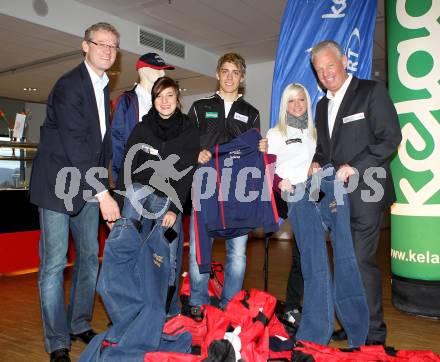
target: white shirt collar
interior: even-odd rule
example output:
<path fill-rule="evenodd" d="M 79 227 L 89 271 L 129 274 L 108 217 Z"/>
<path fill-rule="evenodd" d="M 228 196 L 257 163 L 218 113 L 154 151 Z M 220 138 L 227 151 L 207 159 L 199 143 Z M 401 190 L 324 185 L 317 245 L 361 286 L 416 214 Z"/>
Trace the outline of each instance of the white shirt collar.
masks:
<path fill-rule="evenodd" d="M 241 96 L 242 98 L 242 94 L 239 93 L 234 101 L 231 102 L 233 102 L 240 98 Z M 218 94 L 223 100 L 225 99 L 221 96 L 220 91 L 216 91 L 217 96 Z"/>
<path fill-rule="evenodd" d="M 92 83 L 94 87 L 98 85 L 103 89 L 106 87 L 109 81 L 109 79 L 106 73 L 104 72 L 102 77 L 99 76 L 90 66 L 86 60 L 84 60 L 85 65 L 91 78 Z"/>
<path fill-rule="evenodd" d="M 338 99 L 342 99 L 352 79 L 352 74 L 348 74 L 348 76 L 346 80 L 345 80 L 343 84 L 340 88 L 334 95 L 328 90 L 327 89 L 326 97 L 330 100 L 334 99 L 334 98 Z"/>

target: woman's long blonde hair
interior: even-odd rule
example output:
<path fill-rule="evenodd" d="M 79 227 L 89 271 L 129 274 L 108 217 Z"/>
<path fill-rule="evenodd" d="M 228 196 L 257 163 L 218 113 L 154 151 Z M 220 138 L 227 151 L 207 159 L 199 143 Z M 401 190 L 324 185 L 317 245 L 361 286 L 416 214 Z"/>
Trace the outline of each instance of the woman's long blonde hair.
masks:
<path fill-rule="evenodd" d="M 316 131 L 312 119 L 311 103 L 309 94 L 306 88 L 302 84 L 298 83 L 289 83 L 285 88 L 282 94 L 280 105 L 278 120 L 276 127 L 280 132 L 283 136 L 287 136 L 287 106 L 289 101 L 296 95 L 301 92 L 304 92 L 307 102 L 308 125 L 308 129 L 312 137 L 316 140 Z"/>

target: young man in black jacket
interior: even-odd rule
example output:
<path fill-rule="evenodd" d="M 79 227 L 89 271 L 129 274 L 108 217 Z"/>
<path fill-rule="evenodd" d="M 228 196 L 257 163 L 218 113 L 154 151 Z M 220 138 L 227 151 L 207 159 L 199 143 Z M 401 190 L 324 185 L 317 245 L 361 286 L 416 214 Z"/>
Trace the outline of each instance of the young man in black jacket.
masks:
<path fill-rule="evenodd" d="M 246 66 L 245 61 L 238 53 L 226 53 L 218 61 L 216 72 L 216 76 L 219 82 L 219 90 L 212 96 L 195 101 L 188 114 L 198 126 L 200 133 L 201 150 L 198 159 L 198 164 L 205 164 L 211 159 L 212 155 L 209 149 L 216 144 L 226 143 L 243 133 L 252 128 L 260 128 L 259 111 L 249 103 L 245 101 L 239 91 L 245 78 Z M 225 278 L 220 307 L 224 307 L 228 302 L 242 287 L 246 265 L 246 253 L 247 235 L 225 240 L 226 248 Z M 189 262 L 191 293 L 190 302 L 192 315 L 199 314 L 199 307 L 203 304 L 209 304 L 208 287 L 209 273 L 200 274 L 197 262 L 197 247 L 194 229 L 194 221 L 192 215 L 190 226 L 190 258 Z M 259 145 L 260 151 L 265 152 L 267 148 L 267 142 L 264 138 Z"/>

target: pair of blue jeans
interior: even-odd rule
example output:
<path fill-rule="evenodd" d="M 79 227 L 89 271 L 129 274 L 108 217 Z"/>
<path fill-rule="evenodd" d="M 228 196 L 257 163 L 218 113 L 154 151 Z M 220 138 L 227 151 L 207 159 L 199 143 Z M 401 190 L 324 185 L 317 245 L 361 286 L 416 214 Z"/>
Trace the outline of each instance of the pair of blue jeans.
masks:
<path fill-rule="evenodd" d="M 334 315 L 335 311 L 348 336 L 348 342 L 351 347 L 356 347 L 364 344 L 367 336 L 369 324 L 369 313 L 361 277 L 355 255 L 350 226 L 350 214 L 349 199 L 341 182 L 336 179 L 334 167 L 324 167 L 304 183 L 296 185 L 295 191 L 288 202 L 289 210 L 289 219 L 292 223 L 296 241 L 301 255 L 301 266 L 304 282 L 304 291 L 303 308 L 300 326 L 296 335 L 297 340 L 306 340 L 321 344 L 328 344 L 334 328 Z M 332 277 L 330 270 L 325 235 L 329 230 L 332 243 L 334 272 Z"/>
<path fill-rule="evenodd" d="M 162 231 L 162 235 L 166 231 L 161 225 L 169 204 L 169 199 L 164 196 L 160 196 L 154 193 L 154 189 L 148 186 L 137 183 L 133 183 L 127 190 L 127 192 L 122 212 L 122 217 L 132 220 L 141 221 L 141 226 L 140 235 L 144 240 L 148 236 L 154 225 L 158 225 Z M 175 291 L 172 298 L 169 314 L 174 315 L 180 313 L 180 309 L 178 305 L 178 289 L 183 253 L 183 235 L 181 219 L 181 214 L 178 214 L 175 223 L 172 228 L 178 235 L 171 241 L 169 246 L 170 256 L 170 276 L 168 286 L 175 286 Z"/>
<path fill-rule="evenodd" d="M 96 283 L 99 265 L 98 258 L 99 245 L 98 241 L 99 207 L 97 203 L 87 202 L 78 214 L 72 216 L 39 207 L 40 232 L 39 253 L 40 261 L 38 279 L 45 349 L 49 353 L 62 348 L 70 349 L 70 338 L 69 333 L 78 334 L 91 329 L 89 322 L 92 317 Z M 67 254 L 69 242 L 69 226 L 72 232 L 74 242 L 75 256 L 69 303 L 66 314 L 64 298 L 64 271 L 67 261 Z"/>
<path fill-rule="evenodd" d="M 183 352 L 189 352 L 191 345 L 191 337 L 187 334 L 178 335 L 174 337 L 164 335 L 162 331 L 166 318 L 167 285 L 169 280 L 170 268 L 169 250 L 171 245 L 164 235 L 162 225 L 156 222 L 147 237 L 143 238 L 130 219 L 120 218 L 114 225 L 105 245 L 102 265 L 97 286 L 97 290 L 101 297 L 112 324 L 108 330 L 95 337 L 87 347 L 81 356 L 80 361 L 141 361 L 146 352 L 159 350 Z M 106 340 L 110 345 L 104 348 L 101 343 Z"/>
<path fill-rule="evenodd" d="M 242 289 L 246 267 L 246 250 L 248 235 L 244 235 L 230 239 L 225 239 L 226 253 L 226 259 L 224 269 L 224 282 L 220 304 L 220 307 L 224 307 L 234 296 L 238 292 Z M 194 225 L 194 216 L 192 213 L 190 223 L 190 246 L 189 261 L 190 283 L 190 305 L 195 306 L 199 306 L 203 304 L 209 304 L 210 300 L 208 292 L 208 284 L 210 273 L 200 273 L 196 258 L 196 245 Z"/>

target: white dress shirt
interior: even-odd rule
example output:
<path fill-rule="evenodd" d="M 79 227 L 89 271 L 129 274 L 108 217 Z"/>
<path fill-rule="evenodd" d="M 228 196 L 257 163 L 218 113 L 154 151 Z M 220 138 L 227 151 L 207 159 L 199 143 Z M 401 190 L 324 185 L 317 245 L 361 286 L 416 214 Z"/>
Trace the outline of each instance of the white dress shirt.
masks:
<path fill-rule="evenodd" d="M 106 131 L 105 106 L 104 88 L 108 85 L 109 79 L 105 72 L 102 77 L 98 76 L 92 68 L 88 64 L 86 60 L 84 62 L 91 78 L 92 83 L 95 95 L 98 112 L 102 140 L 104 138 Z"/>
<path fill-rule="evenodd" d="M 332 136 L 332 132 L 334 127 L 336 117 L 341 104 L 347 89 L 352 79 L 352 75 L 350 73 L 347 78 L 341 87 L 334 95 L 328 90 L 326 96 L 329 100 L 328 105 L 328 124 L 330 138 Z"/>
<path fill-rule="evenodd" d="M 135 87 L 135 92 L 138 98 L 138 103 L 139 107 L 138 109 L 139 113 L 139 117 L 138 121 L 141 122 L 144 115 L 148 113 L 152 106 L 152 104 L 151 93 L 146 91 L 140 84 L 137 84 L 136 89 Z"/>
<path fill-rule="evenodd" d="M 98 111 L 99 119 L 102 140 L 104 138 L 106 131 L 105 106 L 104 88 L 106 87 L 109 81 L 108 77 L 105 72 L 102 77 L 98 76 L 92 68 L 88 64 L 86 60 L 84 60 L 85 65 L 91 78 L 92 83 L 95 95 L 96 102 Z M 100 202 L 105 194 L 109 190 L 105 190 L 96 194 L 95 196 Z"/>

